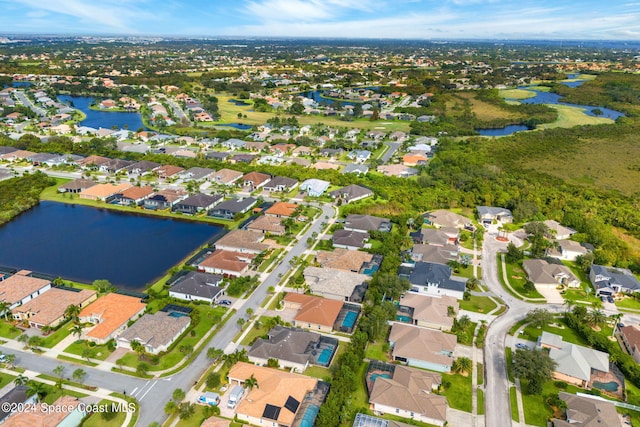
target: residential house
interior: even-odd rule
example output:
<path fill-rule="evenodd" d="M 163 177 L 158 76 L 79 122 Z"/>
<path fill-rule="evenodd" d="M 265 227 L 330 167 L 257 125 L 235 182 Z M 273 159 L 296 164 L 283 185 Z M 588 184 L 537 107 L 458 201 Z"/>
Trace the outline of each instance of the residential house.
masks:
<path fill-rule="evenodd" d="M 80 311 L 79 318 L 82 323 L 93 323 L 95 326 L 83 332 L 83 338 L 98 344 L 106 344 L 109 340 L 113 339 L 127 328 L 128 322 L 136 319 L 144 313 L 146 306 L 139 298 L 113 293 L 108 293 L 95 301 Z"/>
<path fill-rule="evenodd" d="M 194 271 L 191 271 L 186 274 L 181 276 L 175 280 L 169 289 L 169 296 L 173 298 L 189 301 L 203 301 L 212 304 L 218 301 L 224 294 L 222 286 L 223 276 Z"/>
<path fill-rule="evenodd" d="M 333 331 L 334 326 L 343 306 L 343 302 L 336 300 L 323 298 L 304 294 L 292 293 L 288 293 L 283 300 L 284 305 L 284 309 L 291 309 L 297 311 L 294 321 L 294 327 L 320 331 L 329 333 Z"/>
<path fill-rule="evenodd" d="M 25 150 L 16 150 L 0 155 L 0 158 L 6 160 L 13 162 L 15 161 L 26 160 L 27 158 L 36 154 L 37 153 Z"/>
<path fill-rule="evenodd" d="M 275 427 L 291 427 L 304 401 L 305 397 L 314 391 L 318 385 L 318 380 L 310 377 L 265 367 L 261 367 L 240 361 L 230 369 L 228 377 L 231 384 L 244 384 L 247 379 L 254 377 L 259 386 L 249 390 L 247 396 L 241 400 L 236 408 L 236 416 L 241 420 L 253 425 Z"/>
<path fill-rule="evenodd" d="M 459 229 L 455 228 L 442 227 L 438 229 L 434 228 L 421 228 L 418 232 L 410 233 L 415 243 L 428 244 L 435 246 L 456 245 L 459 243 Z"/>
<path fill-rule="evenodd" d="M 344 151 L 343 149 L 339 148 L 321 148 L 319 151 L 320 156 L 337 159 L 338 158 L 339 158 L 343 155 Z"/>
<path fill-rule="evenodd" d="M 231 138 L 221 143 L 222 146 L 231 150 L 239 150 L 244 149 L 246 143 L 247 142 L 236 138 Z"/>
<path fill-rule="evenodd" d="M 31 405 L 35 405 L 37 400 L 37 395 L 30 395 L 28 386 L 24 385 L 20 385 L 12 388 L 5 394 L 0 397 L 0 424 L 9 423 L 13 417 L 22 412 L 18 411 L 12 410 L 12 406 L 23 405 L 23 407 L 28 407 Z"/>
<path fill-rule="evenodd" d="M 96 185 L 97 183 L 91 180 L 79 178 L 61 185 L 57 188 L 59 192 L 64 192 L 76 194 L 86 189 Z"/>
<path fill-rule="evenodd" d="M 319 197 L 323 195 L 331 185 L 330 182 L 325 181 L 317 179 L 306 179 L 300 186 L 300 191 L 307 192 L 308 196 L 313 197 Z"/>
<path fill-rule="evenodd" d="M 220 170 L 213 175 L 213 181 L 220 185 L 224 185 L 228 186 L 233 185 L 237 181 L 242 178 L 243 174 L 242 172 L 237 171 L 225 168 Z"/>
<path fill-rule="evenodd" d="M 347 156 L 350 160 L 352 160 L 357 163 L 364 163 L 368 161 L 371 157 L 372 153 L 370 151 L 366 150 L 355 150 L 350 152 Z"/>
<path fill-rule="evenodd" d="M 329 195 L 336 200 L 340 200 L 344 203 L 349 203 L 373 196 L 374 192 L 370 189 L 359 185 L 352 184 L 343 188 L 329 192 Z"/>
<path fill-rule="evenodd" d="M 630 270 L 626 269 L 610 267 L 592 264 L 589 275 L 590 280 L 596 291 L 597 296 L 603 295 L 610 296 L 619 293 L 634 293 L 640 291 L 640 283 Z"/>
<path fill-rule="evenodd" d="M 369 172 L 369 167 L 363 164 L 347 164 L 342 171 L 343 174 L 352 173 L 354 173 L 358 175 L 365 175 Z"/>
<path fill-rule="evenodd" d="M 564 412 L 566 419 L 560 419 L 552 418 L 550 422 L 552 427 L 595 427 L 599 426 L 614 427 L 623 427 L 624 425 L 621 418 L 612 402 L 593 396 L 581 396 L 565 392 L 561 392 L 557 395 L 566 403 L 566 408 Z"/>
<path fill-rule="evenodd" d="M 251 151 L 255 151 L 259 152 L 264 150 L 270 145 L 265 142 L 253 141 L 246 141 L 245 144 L 244 148 L 247 150 Z"/>
<path fill-rule="evenodd" d="M 170 208 L 180 201 L 188 197 L 188 193 L 186 191 L 179 189 L 164 189 L 159 191 L 158 191 L 151 196 L 144 200 L 144 208 L 152 210 L 161 210 Z"/>
<path fill-rule="evenodd" d="M 423 166 L 427 165 L 428 161 L 428 157 L 426 155 L 418 153 L 411 153 L 405 155 L 402 157 L 403 165 L 411 167 L 412 166 Z"/>
<path fill-rule="evenodd" d="M 94 301 L 97 297 L 97 292 L 90 290 L 69 290 L 54 287 L 25 303 L 14 308 L 12 312 L 14 319 L 21 321 L 28 321 L 30 327 L 41 329 L 46 326 L 53 329 L 65 320 L 65 311 L 71 304 L 82 308 Z"/>
<path fill-rule="evenodd" d="M 249 253 L 258 254 L 268 250 L 270 246 L 261 242 L 264 240 L 264 235 L 253 231 L 238 229 L 226 234 L 215 242 L 215 248 L 243 253 Z"/>
<path fill-rule="evenodd" d="M 510 223 L 513 221 L 513 217 L 512 212 L 508 209 L 499 207 L 477 206 L 477 211 L 480 222 L 484 225 L 488 225 L 494 222 L 503 223 Z"/>
<path fill-rule="evenodd" d="M 99 167 L 99 172 L 113 174 L 126 170 L 127 167 L 135 163 L 134 161 L 131 161 L 119 159 L 110 159 L 107 163 L 102 163 Z"/>
<path fill-rule="evenodd" d="M 314 169 L 319 170 L 336 170 L 340 169 L 341 165 L 340 163 L 321 162 L 317 162 L 310 166 Z"/>
<path fill-rule="evenodd" d="M 197 167 L 193 167 L 189 169 L 180 173 L 180 177 L 184 180 L 192 180 L 197 181 L 204 180 L 212 178 L 215 173 L 215 170 L 208 168 Z"/>
<path fill-rule="evenodd" d="M 555 239 L 562 240 L 569 239 L 572 235 L 576 233 L 576 230 L 563 226 L 558 222 L 554 220 L 545 220 L 543 223 L 547 226 L 549 230 Z"/>
<path fill-rule="evenodd" d="M 459 248 L 458 246 L 446 244 L 441 246 L 426 244 L 428 245 L 420 244 L 416 244 L 411 248 L 410 253 L 411 259 L 418 262 L 427 262 L 446 265 L 451 261 L 458 261 L 459 255 Z"/>
<path fill-rule="evenodd" d="M 282 157 L 297 147 L 293 144 L 286 144 L 280 143 L 271 146 L 267 149 L 275 156 Z"/>
<path fill-rule="evenodd" d="M 369 234 L 355 231 L 347 230 L 336 230 L 333 235 L 332 240 L 333 246 L 336 248 L 341 248 L 355 251 L 364 247 L 366 242 L 369 238 Z"/>
<path fill-rule="evenodd" d="M 537 342 L 537 347 L 549 349 L 549 355 L 551 359 L 555 361 L 557 365 L 553 373 L 555 379 L 582 387 L 586 387 L 591 380 L 592 374 L 596 371 L 605 373 L 609 372 L 609 355 L 606 353 L 575 344 L 564 342 L 561 336 L 543 331 Z"/>
<path fill-rule="evenodd" d="M 286 227 L 282 223 L 282 218 L 272 217 L 274 216 L 261 215 L 256 219 L 246 226 L 246 229 L 252 231 L 259 232 L 263 234 L 266 234 L 278 236 L 282 236 L 286 234 Z"/>
<path fill-rule="evenodd" d="M 540 259 L 528 259 L 523 262 L 523 268 L 529 279 L 537 287 L 549 287 L 554 289 L 561 285 L 571 288 L 576 288 L 580 287 L 580 281 L 567 266 L 560 264 L 551 264 L 544 260 Z"/>
<path fill-rule="evenodd" d="M 77 161 L 77 164 L 83 169 L 98 168 L 102 165 L 107 163 L 112 159 L 95 155 L 91 155 L 81 160 Z"/>
<path fill-rule="evenodd" d="M 274 192 L 289 192 L 298 186 L 298 181 L 294 179 L 286 177 L 281 176 L 277 176 L 266 183 L 263 187 L 265 191 Z"/>
<path fill-rule="evenodd" d="M 400 421 L 386 419 L 369 415 L 362 413 L 356 413 L 356 415 L 352 427 L 411 427 L 411 425 Z"/>
<path fill-rule="evenodd" d="M 254 171 L 244 175 L 242 178 L 242 184 L 244 187 L 248 187 L 249 191 L 253 191 L 263 186 L 271 180 L 271 175 Z"/>
<path fill-rule="evenodd" d="M 33 155 L 28 157 L 27 160 L 33 164 L 35 166 L 39 166 L 45 163 L 46 161 L 59 157 L 59 155 L 50 153 L 37 153 Z"/>
<path fill-rule="evenodd" d="M 231 154 L 227 152 L 211 151 L 206 153 L 206 158 L 209 159 L 219 161 L 221 162 L 226 160 L 230 155 Z"/>
<path fill-rule="evenodd" d="M 320 268 L 311 266 L 305 268 L 303 272 L 306 284 L 310 287 L 311 293 L 326 298 L 343 301 L 362 303 L 367 286 L 367 282 L 371 280 L 371 277 L 366 275 L 332 268 Z"/>
<path fill-rule="evenodd" d="M 186 170 L 182 167 L 171 165 L 163 165 L 154 169 L 153 172 L 161 179 L 167 179 L 176 177 L 180 174 Z"/>
<path fill-rule="evenodd" d="M 391 164 L 387 165 L 381 165 L 377 167 L 377 171 L 381 173 L 386 176 L 390 176 L 402 178 L 407 178 L 412 176 L 416 176 L 418 173 L 417 169 L 400 164 Z"/>
<path fill-rule="evenodd" d="M 394 322 L 392 325 L 389 337 L 389 342 L 392 349 L 392 354 L 393 360 L 406 364 L 410 366 L 442 372 L 450 372 L 454 360 L 454 353 L 457 340 L 455 335 L 447 334 L 442 332 L 402 323 Z"/>
<path fill-rule="evenodd" d="M 252 261 L 257 256 L 253 253 L 243 253 L 232 251 L 217 249 L 200 262 L 197 266 L 198 270 L 201 271 L 212 274 L 219 274 L 225 277 L 240 277 L 247 271 Z"/>
<path fill-rule="evenodd" d="M 167 312 L 159 311 L 154 314 L 147 313 L 142 316 L 131 326 L 119 335 L 116 340 L 117 347 L 133 350 L 132 343 L 135 341 L 144 346 L 146 352 L 153 354 L 157 354 L 164 351 L 168 351 L 169 347 L 186 331 L 192 321 L 188 315 L 175 317 Z"/>
<path fill-rule="evenodd" d="M 107 202 L 121 204 L 119 205 L 134 206 L 139 206 L 148 198 L 155 192 L 151 186 L 133 186 L 126 189 L 120 193 L 115 194 L 107 199 Z"/>
<path fill-rule="evenodd" d="M 156 168 L 160 167 L 160 164 L 152 161 L 143 160 L 132 164 L 125 168 L 129 176 L 134 175 L 139 176 L 147 174 L 151 172 Z"/>
<path fill-rule="evenodd" d="M 434 296 L 441 296 L 446 295 L 454 297 L 459 300 L 463 298 L 466 287 L 466 279 L 453 277 L 451 275 L 452 271 L 450 267 L 446 265 L 424 262 L 416 262 L 413 264 L 402 264 L 399 270 L 399 276 L 408 279 L 411 285 L 412 292 Z"/>
<path fill-rule="evenodd" d="M 32 276 L 32 272 L 27 270 L 22 270 L 17 272 L 13 275 L 0 281 L 0 300 L 9 304 L 9 310 L 13 309 L 28 302 L 51 289 L 51 283 L 49 280 L 37 278 Z"/>
<path fill-rule="evenodd" d="M 447 331 L 451 330 L 456 314 L 459 310 L 459 304 L 457 299 L 451 296 L 433 297 L 409 292 L 402 296 L 398 304 L 398 309 L 399 315 L 409 318 L 411 324 L 418 326 L 436 330 Z M 453 315 L 450 314 L 450 310 L 453 310 Z"/>
<path fill-rule="evenodd" d="M 259 157 L 258 155 L 242 153 L 241 153 L 233 155 L 229 159 L 229 163 L 235 164 L 238 163 L 244 163 L 248 164 L 252 163 L 255 159 Z"/>
<path fill-rule="evenodd" d="M 82 420 L 86 417 L 88 406 L 76 397 L 66 395 L 62 395 L 51 404 L 48 405 L 43 402 L 33 403 L 24 406 L 25 410 L 15 411 L 3 422 L 0 416 L 0 424 L 6 427 L 21 427 L 25 426 L 34 427 L 77 426 L 81 425 Z"/>
<path fill-rule="evenodd" d="M 319 365 L 328 367 L 338 346 L 338 339 L 325 337 L 317 333 L 307 331 L 302 329 L 288 328 L 278 325 L 269 331 L 266 338 L 258 338 L 253 344 L 247 353 L 249 360 L 259 366 L 266 366 L 270 358 L 277 360 L 279 367 L 302 372 L 310 365 Z"/>
<path fill-rule="evenodd" d="M 389 232 L 392 227 L 391 221 L 388 219 L 374 216 L 357 214 L 351 214 L 346 217 L 344 224 L 344 229 L 364 233 L 372 231 Z"/>
<path fill-rule="evenodd" d="M 437 228 L 454 228 L 463 229 L 471 224 L 471 220 L 468 218 L 458 214 L 452 212 L 447 210 L 437 210 L 428 213 L 424 215 L 425 222 L 434 226 Z"/>
<path fill-rule="evenodd" d="M 313 148 L 305 146 L 298 146 L 298 147 L 292 150 L 292 155 L 295 156 L 308 156 L 312 155 L 313 151 Z"/>
<path fill-rule="evenodd" d="M 376 413 L 390 414 L 397 416 L 414 420 L 431 425 L 444 426 L 447 422 L 447 413 L 448 405 L 446 397 L 433 393 L 443 381 L 441 375 L 401 365 L 390 365 L 393 370 L 391 378 L 380 376 L 374 380 L 370 394 L 369 401 L 372 405 L 372 410 Z"/>
<path fill-rule="evenodd" d="M 274 217 L 279 218 L 288 218 L 294 215 L 294 214 L 300 207 L 298 204 L 285 202 L 276 202 L 270 207 L 265 211 L 265 215 Z"/>
<path fill-rule="evenodd" d="M 197 193 L 179 201 L 173 205 L 172 210 L 173 212 L 177 212 L 185 214 L 194 215 L 203 211 L 208 211 L 213 208 L 223 200 L 223 196 L 215 194 L 211 195 Z"/>
<path fill-rule="evenodd" d="M 323 268 L 330 268 L 359 273 L 365 265 L 369 264 L 373 260 L 374 256 L 366 252 L 360 251 L 354 251 L 338 248 L 331 252 L 319 250 L 316 254 L 315 261 Z"/>
<path fill-rule="evenodd" d="M 109 183 L 100 183 L 80 191 L 79 196 L 81 199 L 94 200 L 106 201 L 115 195 L 121 193 L 127 189 L 133 187 L 130 183 L 113 184 Z"/>
<path fill-rule="evenodd" d="M 582 244 L 578 242 L 570 240 L 558 240 L 556 242 L 557 248 L 549 248 L 547 251 L 547 256 L 560 259 L 565 260 L 575 261 L 578 256 L 582 256 L 586 255 L 590 250 Z"/>
<path fill-rule="evenodd" d="M 224 219 L 233 220 L 236 214 L 244 214 L 250 210 L 257 202 L 256 198 L 250 197 L 239 199 L 233 198 L 221 203 L 209 211 L 207 215 L 214 217 Z"/>
<path fill-rule="evenodd" d="M 618 324 L 616 328 L 616 335 L 621 343 L 621 347 L 625 349 L 627 353 L 631 355 L 637 363 L 640 363 L 640 327 L 637 325 L 619 326 L 622 324 Z"/>

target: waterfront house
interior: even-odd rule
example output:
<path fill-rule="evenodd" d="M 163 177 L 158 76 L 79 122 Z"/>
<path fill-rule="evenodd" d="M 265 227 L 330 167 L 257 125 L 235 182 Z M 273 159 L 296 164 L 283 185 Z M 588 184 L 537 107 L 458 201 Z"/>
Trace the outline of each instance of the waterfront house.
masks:
<path fill-rule="evenodd" d="M 164 351 L 168 351 L 169 347 L 184 333 L 191 323 L 191 319 L 188 315 L 174 316 L 171 313 L 160 311 L 153 314 L 148 313 L 139 318 L 135 323 L 119 335 L 116 340 L 117 347 L 133 350 L 132 343 L 135 341 L 144 346 L 145 352 L 153 354 L 157 354 Z"/>
<path fill-rule="evenodd" d="M 81 323 L 93 323 L 95 326 L 85 330 L 82 337 L 97 344 L 105 344 L 122 332 L 127 328 L 128 322 L 135 320 L 144 313 L 146 306 L 139 298 L 113 293 L 107 293 L 80 311 L 79 318 Z"/>

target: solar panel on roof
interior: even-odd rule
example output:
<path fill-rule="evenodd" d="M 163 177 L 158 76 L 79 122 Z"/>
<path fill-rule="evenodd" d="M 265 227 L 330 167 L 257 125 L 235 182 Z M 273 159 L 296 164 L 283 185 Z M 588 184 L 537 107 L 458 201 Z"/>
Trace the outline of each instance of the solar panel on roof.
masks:
<path fill-rule="evenodd" d="M 300 402 L 291 396 L 289 396 L 284 406 L 287 409 L 291 412 L 295 414 L 300 404 Z"/>
<path fill-rule="evenodd" d="M 262 418 L 266 418 L 270 419 L 275 420 L 277 421 L 281 408 L 282 407 L 272 405 L 268 403 L 265 407 L 262 417 Z"/>

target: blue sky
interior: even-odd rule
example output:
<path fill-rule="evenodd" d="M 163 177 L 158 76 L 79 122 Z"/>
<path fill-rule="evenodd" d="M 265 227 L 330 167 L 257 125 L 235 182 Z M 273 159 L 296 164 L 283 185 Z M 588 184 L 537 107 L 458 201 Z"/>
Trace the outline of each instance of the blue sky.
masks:
<path fill-rule="evenodd" d="M 206 36 L 259 36 L 457 39 L 563 39 L 586 40 L 640 40 L 640 0 L 543 0 L 537 1 L 485 0 L 186 0 L 0 0 L 0 33 L 181 35 Z"/>

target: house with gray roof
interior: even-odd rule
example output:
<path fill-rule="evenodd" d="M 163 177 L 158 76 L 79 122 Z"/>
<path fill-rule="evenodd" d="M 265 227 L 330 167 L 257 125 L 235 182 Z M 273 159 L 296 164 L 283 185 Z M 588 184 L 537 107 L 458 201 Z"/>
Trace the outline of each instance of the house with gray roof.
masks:
<path fill-rule="evenodd" d="M 366 275 L 338 269 L 330 268 L 308 267 L 303 272 L 306 284 L 310 287 L 312 293 L 326 298 L 343 301 L 362 303 L 367 286 L 367 282 L 371 280 L 371 277 Z"/>
<path fill-rule="evenodd" d="M 363 164 L 358 164 L 352 163 L 354 164 L 347 164 L 341 172 L 344 174 L 350 173 L 354 173 L 358 175 L 365 175 L 369 172 L 369 167 Z"/>
<path fill-rule="evenodd" d="M 184 180 L 195 180 L 197 181 L 211 178 L 215 174 L 215 170 L 208 168 L 197 167 L 193 167 L 189 169 L 180 173 L 180 177 Z"/>
<path fill-rule="evenodd" d="M 481 206 L 477 206 L 477 211 L 480 222 L 486 225 L 493 223 L 495 221 L 501 223 L 510 223 L 513 221 L 513 217 L 512 213 L 509 209 L 498 207 Z"/>
<path fill-rule="evenodd" d="M 420 244 L 416 244 L 411 248 L 410 253 L 411 258 L 415 261 L 421 261 L 447 265 L 451 261 L 458 261 L 459 255 L 459 248 L 458 246 L 446 244 L 441 246 Z"/>
<path fill-rule="evenodd" d="M 603 295 L 610 296 L 619 293 L 634 293 L 640 291 L 640 282 L 629 269 L 609 267 L 593 264 L 590 270 L 589 277 L 592 284 L 595 289 L 597 296 Z"/>
<path fill-rule="evenodd" d="M 154 169 L 162 165 L 158 163 L 145 160 L 143 160 L 133 164 L 129 166 L 125 169 L 129 175 L 144 175 L 151 172 Z"/>
<path fill-rule="evenodd" d="M 240 199 L 236 198 L 230 199 L 219 204 L 209 211 L 207 215 L 217 218 L 232 220 L 236 214 L 243 214 L 249 211 L 257 202 L 256 198 L 250 197 Z"/>
<path fill-rule="evenodd" d="M 613 403 L 595 396 L 581 396 L 565 392 L 561 392 L 557 395 L 566 403 L 565 419 L 561 419 L 551 418 L 551 427 L 623 427 L 624 424 Z"/>
<path fill-rule="evenodd" d="M 340 200 L 344 203 L 349 203 L 373 196 L 373 191 L 369 188 L 358 185 L 353 184 L 333 191 L 329 192 L 329 195 L 336 200 Z"/>
<path fill-rule="evenodd" d="M 331 184 L 330 182 L 311 178 L 313 179 L 308 179 L 303 182 L 300 186 L 300 190 L 307 192 L 308 196 L 313 197 L 319 197 L 323 195 L 327 190 Z"/>
<path fill-rule="evenodd" d="M 298 181 L 292 178 L 280 176 L 277 176 L 266 183 L 263 187 L 265 191 L 274 192 L 287 192 L 291 191 L 298 186 Z"/>
<path fill-rule="evenodd" d="M 91 180 L 79 178 L 61 185 L 58 187 L 58 191 L 61 192 L 75 193 L 79 193 L 85 189 L 96 185 L 97 183 Z"/>
<path fill-rule="evenodd" d="M 132 350 L 131 345 L 133 341 L 136 341 L 144 346 L 147 353 L 157 354 L 163 351 L 167 351 L 171 344 L 187 329 L 191 322 L 190 316 L 183 316 L 175 317 L 166 312 L 159 311 L 154 314 L 146 313 L 131 326 L 117 337 L 116 342 L 118 347 L 124 348 Z"/>
<path fill-rule="evenodd" d="M 440 296 L 445 295 L 452 296 L 460 300 L 463 298 L 466 287 L 466 279 L 453 276 L 450 266 L 428 262 L 416 262 L 414 263 L 403 263 L 399 269 L 399 276 L 408 279 L 411 285 L 411 291 L 432 296 Z"/>
<path fill-rule="evenodd" d="M 186 214 L 193 215 L 203 211 L 207 211 L 213 208 L 223 200 L 223 196 L 215 194 L 213 195 L 209 195 L 201 193 L 196 193 L 178 202 L 172 207 L 172 211 Z"/>
<path fill-rule="evenodd" d="M 603 352 L 578 345 L 572 343 L 564 342 L 561 336 L 543 331 L 542 335 L 538 338 L 537 347 L 549 349 L 549 355 L 551 359 L 555 361 L 557 365 L 553 373 L 555 379 L 563 381 L 583 387 L 588 385 L 595 371 L 606 373 L 609 372 L 609 355 Z"/>
<path fill-rule="evenodd" d="M 231 150 L 240 150 L 244 148 L 246 143 L 246 141 L 234 138 L 231 138 L 221 143 L 222 146 L 227 148 Z"/>
<path fill-rule="evenodd" d="M 370 151 L 366 150 L 355 150 L 350 152 L 347 156 L 350 159 L 357 163 L 364 163 L 368 161 L 371 157 L 372 153 Z"/>
<path fill-rule="evenodd" d="M 364 232 L 374 231 L 389 232 L 392 227 L 391 221 L 389 219 L 385 218 L 368 215 L 355 214 L 351 214 L 346 217 L 344 224 L 344 229 L 353 231 Z"/>
<path fill-rule="evenodd" d="M 552 234 L 553 237 L 558 240 L 569 239 L 573 234 L 577 233 L 577 231 L 568 227 L 564 226 L 557 221 L 553 220 L 546 220 L 542 223 L 544 223 Z"/>
<path fill-rule="evenodd" d="M 225 294 L 221 285 L 224 277 L 218 275 L 205 273 L 203 272 L 191 271 L 186 274 L 176 279 L 169 289 L 169 296 L 175 298 L 188 301 L 204 301 L 212 304 Z"/>
<path fill-rule="evenodd" d="M 523 269 L 527 274 L 530 281 L 536 286 L 555 288 L 560 285 L 564 285 L 570 288 L 578 288 L 581 282 L 568 267 L 562 264 L 549 263 L 545 260 L 539 259 L 528 259 L 523 261 Z"/>
<path fill-rule="evenodd" d="M 570 240 L 557 240 L 556 243 L 557 248 L 553 247 L 547 249 L 546 255 L 553 258 L 557 258 L 562 260 L 566 260 L 575 261 L 578 256 L 584 255 L 590 252 L 590 250 L 587 246 L 587 244 L 582 244 L 578 242 Z"/>
<path fill-rule="evenodd" d="M 457 228 L 461 229 L 471 224 L 471 220 L 463 216 L 447 210 L 437 210 L 428 213 L 424 215 L 425 222 L 434 226 L 438 228 L 444 227 L 453 228 Z"/>
<path fill-rule="evenodd" d="M 356 231 L 348 230 L 336 230 L 332 238 L 333 246 L 336 248 L 341 248 L 351 250 L 357 250 L 363 248 L 365 244 L 369 237 L 369 234 Z"/>

